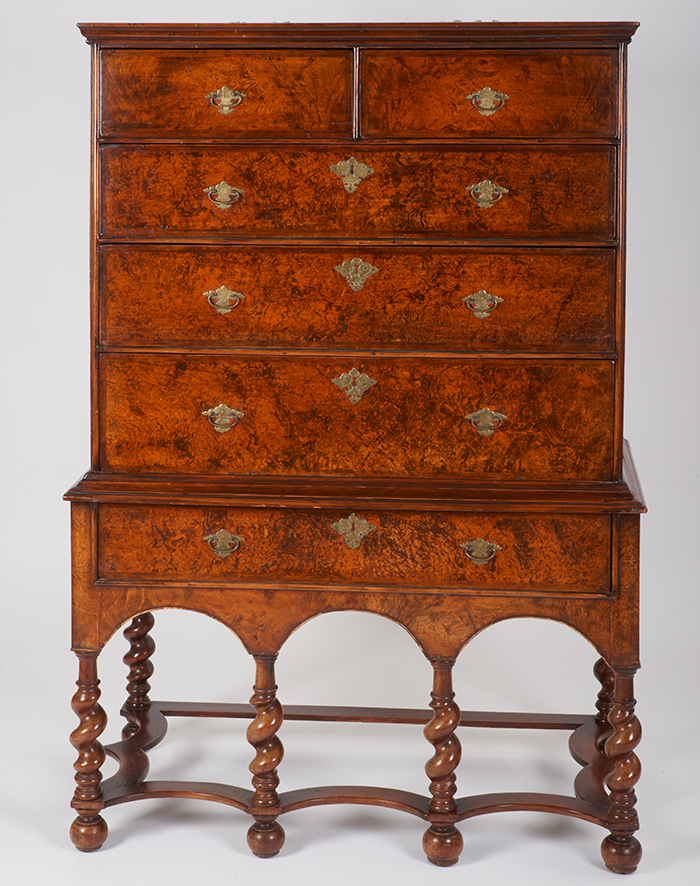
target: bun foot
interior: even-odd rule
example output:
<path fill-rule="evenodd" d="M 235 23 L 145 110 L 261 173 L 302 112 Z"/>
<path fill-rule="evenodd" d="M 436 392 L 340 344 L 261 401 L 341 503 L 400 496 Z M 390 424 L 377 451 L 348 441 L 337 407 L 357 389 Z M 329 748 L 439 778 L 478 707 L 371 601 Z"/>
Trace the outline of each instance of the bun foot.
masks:
<path fill-rule="evenodd" d="M 106 840 L 108 833 L 108 828 L 106 823 L 100 815 L 90 816 L 79 815 L 72 824 L 70 830 L 70 836 L 73 843 L 77 849 L 83 852 L 90 852 L 98 850 Z"/>
<path fill-rule="evenodd" d="M 281 825 L 276 822 L 255 822 L 250 828 L 247 833 L 247 840 L 249 848 L 255 856 L 262 858 L 268 858 L 277 855 L 284 843 L 285 839 L 285 833 Z"/>
<path fill-rule="evenodd" d="M 453 825 L 441 826 L 433 825 L 424 833 L 422 844 L 427 857 L 430 862 L 438 866 L 451 866 L 457 862 L 463 847 L 463 839 L 461 834 Z"/>
<path fill-rule="evenodd" d="M 609 835 L 603 841 L 601 847 L 602 857 L 608 869 L 616 873 L 624 874 L 635 872 L 642 856 L 642 846 L 634 836 L 623 836 Z"/>

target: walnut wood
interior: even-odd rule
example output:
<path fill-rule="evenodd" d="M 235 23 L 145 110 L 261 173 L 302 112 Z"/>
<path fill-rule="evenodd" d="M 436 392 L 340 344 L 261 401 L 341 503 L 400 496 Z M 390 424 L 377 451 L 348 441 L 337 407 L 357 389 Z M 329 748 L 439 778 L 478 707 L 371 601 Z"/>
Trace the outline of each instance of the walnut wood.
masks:
<path fill-rule="evenodd" d="M 617 54 L 611 50 L 583 50 L 574 54 L 569 51 L 522 51 L 490 53 L 483 50 L 466 50 L 459 53 L 446 50 L 369 50 L 362 55 L 362 132 L 365 137 L 390 138 L 429 138 L 452 137 L 476 138 L 531 137 L 615 137 L 618 133 Z M 492 115 L 481 115 L 467 96 L 487 85 L 508 97 L 503 106 Z"/>
<path fill-rule="evenodd" d="M 352 55 L 348 50 L 322 52 L 253 50 L 149 51 L 137 50 L 105 50 L 101 55 L 102 99 L 100 113 L 100 133 L 105 138 L 133 137 L 150 138 L 175 133 L 179 136 L 195 135 L 224 138 L 228 141 L 254 136 L 308 138 L 349 136 L 352 99 Z M 246 97 L 228 114 L 219 113 L 206 96 L 222 86 L 244 92 Z"/>
<path fill-rule="evenodd" d="M 332 526 L 348 512 L 316 508 L 292 512 L 270 508 L 207 509 L 157 506 L 125 507 L 103 503 L 99 517 L 99 580 L 208 582 L 212 583 L 321 581 L 329 584 L 375 585 L 465 591 L 554 591 L 567 594 L 606 594 L 610 592 L 611 548 L 611 518 L 599 515 L 536 516 L 466 515 L 459 513 L 392 513 L 372 511 L 367 517 L 375 528 L 356 549 L 350 549 Z M 488 564 L 474 564 L 459 545 L 474 538 L 487 538 L 502 548 Z M 224 558 L 217 556 L 203 539 L 222 528 L 244 539 L 238 552 Z"/>
<path fill-rule="evenodd" d="M 493 811 L 534 810 L 577 817 L 608 829 L 602 859 L 615 872 L 631 872 L 640 859 L 634 789 L 639 773 L 632 676 L 639 664 L 639 519 L 645 504 L 622 429 L 625 272 L 626 47 L 636 23 L 570 24 L 80 25 L 93 53 L 91 272 L 93 467 L 65 496 L 72 504 L 73 647 L 81 662 L 78 682 L 73 842 L 88 852 L 107 838 L 103 807 L 153 797 L 186 797 L 225 803 L 252 816 L 248 844 L 257 856 L 272 856 L 284 845 L 280 814 L 331 802 L 376 805 L 414 814 L 429 824 L 423 846 L 433 863 L 453 864 L 462 848 L 456 822 Z M 347 610 L 391 619 L 408 632 L 433 666 L 432 712 L 390 708 L 293 706 L 283 713 L 276 696 L 274 661 L 288 637 L 312 617 Z M 452 663 L 469 640 L 500 620 L 528 617 L 554 620 L 579 632 L 598 651 L 596 713 L 584 715 L 460 713 L 450 678 Z M 282 717 L 300 720 L 423 724 L 432 749 L 427 795 L 373 786 L 323 786 L 278 793 Z M 150 701 L 153 611 L 163 608 L 198 611 L 230 628 L 257 662 L 252 705 Z M 511 792 L 457 798 L 458 726 L 570 730 L 570 752 L 580 767 L 572 796 Z M 220 783 L 148 780 L 148 752 L 165 738 L 169 716 L 248 718 L 254 790 Z M 104 748 L 96 657 L 110 638 L 126 625 L 128 677 L 123 739 Z M 350 194 L 330 166 L 353 156 L 373 169 Z M 333 381 L 353 367 L 376 381 L 354 405 Z M 379 268 L 356 293 L 334 268 L 353 257 Z M 509 96 L 495 115 L 481 116 L 467 95 L 487 85 Z M 352 549 L 332 526 L 353 513 L 375 527 Z M 222 402 L 243 413 L 235 427 L 220 435 L 202 414 Z M 492 207 L 479 207 L 466 188 L 488 178 L 509 190 Z M 247 93 L 231 114 L 221 114 L 206 96 L 223 85 Z M 228 209 L 216 207 L 204 190 L 224 180 L 245 191 Z M 494 434 L 480 436 L 467 417 L 484 407 L 506 415 Z M 224 285 L 246 297 L 228 313 L 217 314 L 206 295 Z M 499 545 L 487 563 L 471 562 L 459 544 L 481 538 Z M 222 529 L 241 537 L 238 549 L 221 558 L 205 539 Z M 461 300 L 482 289 L 503 300 L 479 318 Z M 117 762 L 117 772 L 103 782 L 100 770 L 106 753 Z"/>
<path fill-rule="evenodd" d="M 610 799 L 609 825 L 611 833 L 603 842 L 601 848 L 603 859 L 609 869 L 617 873 L 629 873 L 635 871 L 642 856 L 641 844 L 633 835 L 639 826 L 635 808 L 636 798 L 634 788 L 640 776 L 641 768 L 638 758 L 634 751 L 641 739 L 641 727 L 634 713 L 636 703 L 633 694 L 634 669 L 619 670 L 615 671 L 613 703 L 608 718 L 613 731 L 604 744 L 605 753 L 615 766 L 606 781 Z"/>
<path fill-rule="evenodd" d="M 267 148 L 151 145 L 102 147 L 100 158 L 102 189 L 100 232 L 104 238 L 176 236 L 234 236 L 397 237 L 426 234 L 434 238 L 451 237 L 477 239 L 533 237 L 548 240 L 615 240 L 615 149 L 604 145 L 557 146 L 515 145 L 464 146 L 447 144 L 401 149 L 394 145 L 363 147 L 337 146 L 332 150 L 312 146 Z M 351 194 L 346 192 L 340 179 L 329 167 L 353 155 L 375 171 Z M 510 191 L 493 207 L 480 208 L 466 189 L 488 177 Z M 246 193 L 228 209 L 217 208 L 203 191 L 224 180 Z"/>
<path fill-rule="evenodd" d="M 283 758 L 283 746 L 277 734 L 283 719 L 282 707 L 277 699 L 274 672 L 275 656 L 256 655 L 256 679 L 250 703 L 256 710 L 256 716 L 247 731 L 247 740 L 256 749 L 256 755 L 249 768 L 253 775 L 252 781 L 254 790 L 251 800 L 251 814 L 256 818 L 247 835 L 249 848 L 258 857 L 266 858 L 276 855 L 284 844 L 285 832 L 275 819 L 279 811 L 279 797 L 276 790 L 279 784 L 277 768 Z"/>
<path fill-rule="evenodd" d="M 512 361 L 423 358 L 402 360 L 367 356 L 310 357 L 305 354 L 254 357 L 130 354 L 103 354 L 100 361 L 102 470 L 132 472 L 293 474 L 356 477 L 488 477 L 499 479 L 609 480 L 612 473 L 612 364 L 602 361 Z M 354 367 L 378 382 L 354 406 L 332 381 Z M 201 412 L 222 403 L 245 414 L 243 419 L 225 435 L 216 432 Z M 486 406 L 509 417 L 491 437 L 480 436 L 465 417 Z"/>
<path fill-rule="evenodd" d="M 277 246 L 161 246 L 137 244 L 100 247 L 100 342 L 107 347 L 289 347 L 322 348 L 457 349 L 470 352 L 511 350 L 523 354 L 538 352 L 614 356 L 613 302 L 615 279 L 614 253 L 610 250 L 414 247 L 410 249 L 357 245 L 293 248 Z M 356 255 L 379 269 L 358 292 L 353 292 L 335 268 Z M 204 295 L 223 285 L 246 296 L 229 314 L 217 314 Z M 504 301 L 486 318 L 477 318 L 462 300 L 483 288 Z"/>
<path fill-rule="evenodd" d="M 71 734 L 70 741 L 79 754 L 74 766 L 76 786 L 71 804 L 78 814 L 69 831 L 73 843 L 80 851 L 89 852 L 99 849 L 107 838 L 108 830 L 106 823 L 99 813 L 104 806 L 101 784 L 102 776 L 100 769 L 105 759 L 105 751 L 98 739 L 106 727 L 107 717 L 99 703 L 100 693 L 97 675 L 97 654 L 78 653 L 79 667 L 78 689 L 72 700 L 72 709 L 81 722 Z"/>

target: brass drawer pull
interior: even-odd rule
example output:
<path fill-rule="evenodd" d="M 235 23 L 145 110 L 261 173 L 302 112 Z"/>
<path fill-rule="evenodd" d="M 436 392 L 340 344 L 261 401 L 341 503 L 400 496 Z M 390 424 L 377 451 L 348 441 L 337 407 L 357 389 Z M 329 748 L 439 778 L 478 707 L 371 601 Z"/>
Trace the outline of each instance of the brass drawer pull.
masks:
<path fill-rule="evenodd" d="M 506 420 L 507 416 L 498 412 L 495 412 L 485 407 L 465 417 L 481 436 L 489 436 L 493 434 L 495 430 L 501 427 L 502 423 Z"/>
<path fill-rule="evenodd" d="M 217 90 L 206 95 L 205 97 L 210 100 L 210 104 L 218 110 L 221 114 L 228 115 L 237 107 L 246 96 L 246 94 L 238 90 L 233 90 L 226 86 L 222 86 Z"/>
<path fill-rule="evenodd" d="M 222 403 L 217 406 L 202 412 L 201 414 L 206 417 L 217 433 L 225 433 L 232 429 L 245 414 L 229 407 Z"/>
<path fill-rule="evenodd" d="M 358 517 L 353 513 L 346 518 L 342 518 L 331 526 L 343 539 L 349 548 L 353 550 L 359 548 L 363 538 L 377 528 L 364 519 Z"/>
<path fill-rule="evenodd" d="M 377 382 L 364 373 L 353 367 L 350 371 L 342 374 L 337 378 L 332 380 L 334 384 L 344 391 L 352 404 L 357 405 L 366 391 Z"/>
<path fill-rule="evenodd" d="M 485 319 L 489 317 L 491 312 L 504 300 L 497 296 L 493 296 L 483 289 L 476 293 L 462 298 L 469 310 L 479 319 Z"/>
<path fill-rule="evenodd" d="M 238 201 L 241 196 L 246 193 L 243 189 L 230 185 L 222 180 L 219 184 L 202 189 L 208 196 L 209 200 L 220 209 L 225 209 L 229 208 Z"/>
<path fill-rule="evenodd" d="M 230 534 L 226 529 L 221 529 L 217 532 L 209 535 L 203 538 L 215 555 L 223 559 L 238 551 L 245 538 Z"/>
<path fill-rule="evenodd" d="M 353 193 L 364 179 L 373 174 L 374 170 L 352 156 L 348 160 L 342 161 L 332 165 L 328 168 L 342 179 L 345 189 L 349 193 Z"/>
<path fill-rule="evenodd" d="M 490 116 L 494 114 L 503 107 L 505 102 L 510 96 L 493 90 L 488 85 L 471 94 L 466 97 L 478 111 L 483 116 Z"/>
<path fill-rule="evenodd" d="M 379 269 L 375 267 L 368 262 L 358 257 L 352 259 L 347 259 L 333 269 L 348 281 L 347 282 L 351 290 L 356 292 L 363 288 L 369 277 L 378 272 Z"/>
<path fill-rule="evenodd" d="M 508 189 L 493 182 L 489 179 L 487 179 L 465 188 L 470 194 L 480 208 L 490 208 L 501 199 L 503 195 L 509 193 Z"/>
<path fill-rule="evenodd" d="M 468 558 L 474 563 L 478 565 L 483 565 L 492 560 L 495 556 L 497 551 L 502 550 L 501 546 L 495 543 L 486 540 L 482 538 L 476 538 L 459 545 L 465 552 Z"/>
<path fill-rule="evenodd" d="M 225 286 L 221 286 L 216 290 L 209 291 L 204 294 L 208 302 L 215 310 L 218 314 L 228 314 L 246 297 L 242 293 L 236 292 L 229 289 Z"/>

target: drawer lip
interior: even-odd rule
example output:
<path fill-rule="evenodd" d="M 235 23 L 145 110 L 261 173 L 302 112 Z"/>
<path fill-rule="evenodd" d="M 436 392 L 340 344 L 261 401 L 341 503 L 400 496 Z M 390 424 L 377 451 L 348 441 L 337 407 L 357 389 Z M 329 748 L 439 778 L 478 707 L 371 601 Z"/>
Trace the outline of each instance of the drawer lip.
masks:
<path fill-rule="evenodd" d="M 305 141 L 352 137 L 353 111 L 353 57 L 350 49 L 263 49 L 251 47 L 236 50 L 216 49 L 189 50 L 144 48 L 105 50 L 99 54 L 100 91 L 98 132 L 101 139 L 177 137 L 221 139 L 228 142 L 254 137 L 258 140 L 297 139 Z M 212 107 L 208 99 L 212 91 L 221 86 L 238 89 L 243 96 L 238 105 L 225 114 Z M 306 69 L 306 65 L 324 65 L 324 73 Z M 324 110 L 326 119 L 316 119 L 318 109 Z"/>
<path fill-rule="evenodd" d="M 252 245 L 119 243 L 99 246 L 100 307 L 99 348 L 213 349 L 223 351 L 269 349 L 357 352 L 411 352 L 534 355 L 615 357 L 616 252 L 612 249 L 518 248 L 441 246 L 423 247 L 342 244 L 288 247 L 280 244 Z M 359 257 L 376 269 L 355 291 L 337 272 L 343 261 Z M 204 296 L 224 285 L 246 296 L 224 315 L 217 313 Z M 483 288 L 501 300 L 493 313 L 478 317 L 463 301 Z"/>
<path fill-rule="evenodd" d="M 290 511 L 274 507 L 262 509 L 241 506 L 215 507 L 100 503 L 97 516 L 98 581 L 209 586 L 256 583 L 334 587 L 340 585 L 358 590 L 380 588 L 431 593 L 517 593 L 610 596 L 612 590 L 613 518 L 604 514 L 521 514 L 374 510 L 366 514 L 372 521 L 369 534 L 351 547 L 335 530 L 336 521 L 348 515 L 346 509 L 307 508 Z M 477 536 L 501 544 L 490 563 L 474 564 L 459 545 Z M 240 537 L 236 551 L 220 558 L 207 543 L 210 534 L 223 528 Z"/>

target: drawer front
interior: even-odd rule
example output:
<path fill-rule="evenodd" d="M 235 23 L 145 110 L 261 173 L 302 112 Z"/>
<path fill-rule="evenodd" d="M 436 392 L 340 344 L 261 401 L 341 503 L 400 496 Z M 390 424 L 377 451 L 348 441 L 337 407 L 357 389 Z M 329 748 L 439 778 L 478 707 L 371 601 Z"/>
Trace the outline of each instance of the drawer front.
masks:
<path fill-rule="evenodd" d="M 351 135 L 352 81 L 352 53 L 348 50 L 310 51 L 278 50 L 120 50 L 102 50 L 100 58 L 101 93 L 100 130 L 103 137 L 162 137 L 170 134 L 235 139 L 256 136 L 307 138 L 318 137 L 347 137 Z"/>
<path fill-rule="evenodd" d="M 605 361 L 507 360 L 291 355 L 235 356 L 106 353 L 99 358 L 101 469 L 128 472 L 161 472 L 369 477 L 456 477 L 549 480 L 610 480 L 612 461 L 613 364 Z"/>
<path fill-rule="evenodd" d="M 609 249 L 468 249 L 452 247 L 381 248 L 376 246 L 316 247 L 261 247 L 110 245 L 101 247 L 100 341 L 109 346 L 278 347 L 494 350 L 608 354 L 614 349 L 614 321 L 615 253 Z"/>
<path fill-rule="evenodd" d="M 362 146 L 255 149 L 153 145 L 137 147 L 105 146 L 101 153 L 101 231 L 107 237 L 242 236 L 290 237 L 432 236 L 468 239 L 502 238 L 560 240 L 610 240 L 615 238 L 615 149 L 604 145 L 571 147 L 503 146 L 469 147 L 450 145 L 399 150 L 389 146 L 366 149 Z M 337 166 L 352 158 L 365 165 Z"/>
<path fill-rule="evenodd" d="M 618 136 L 618 102 L 617 54 L 615 50 L 463 51 L 373 50 L 362 53 L 362 134 L 366 137 L 389 138 L 476 138 L 543 137 L 585 138 Z"/>
<path fill-rule="evenodd" d="M 234 583 L 253 582 L 313 583 L 427 590 L 542 592 L 604 594 L 610 591 L 611 517 L 598 515 L 520 515 L 396 512 L 357 510 L 254 508 L 220 508 L 101 505 L 99 513 L 99 577 L 104 580 Z"/>

